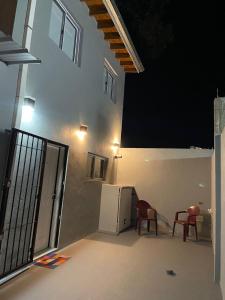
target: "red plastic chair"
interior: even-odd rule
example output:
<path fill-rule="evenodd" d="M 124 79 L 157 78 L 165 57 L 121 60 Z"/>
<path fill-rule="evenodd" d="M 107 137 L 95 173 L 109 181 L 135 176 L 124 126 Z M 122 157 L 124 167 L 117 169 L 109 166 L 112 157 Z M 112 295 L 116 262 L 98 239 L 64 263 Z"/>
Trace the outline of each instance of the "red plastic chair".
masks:
<path fill-rule="evenodd" d="M 196 240 L 198 240 L 197 224 L 196 219 L 197 216 L 200 215 L 200 208 L 197 206 L 192 206 L 185 211 L 180 211 L 176 212 L 173 229 L 173 237 L 174 235 L 176 223 L 177 224 L 183 225 L 183 241 L 185 242 L 187 237 L 189 234 L 189 226 L 193 226 L 195 228 Z M 186 220 L 183 220 L 179 219 L 179 214 L 181 214 L 184 213 L 188 214 Z"/>
<path fill-rule="evenodd" d="M 158 233 L 157 218 L 157 212 L 154 208 L 153 209 L 149 203 L 143 200 L 138 200 L 136 204 L 137 215 L 136 224 L 136 230 L 138 227 L 138 233 L 140 236 L 141 232 L 141 226 L 143 221 L 145 220 L 147 221 L 147 225 L 148 233 L 150 230 L 150 221 L 154 221 L 155 223 L 156 237 Z"/>

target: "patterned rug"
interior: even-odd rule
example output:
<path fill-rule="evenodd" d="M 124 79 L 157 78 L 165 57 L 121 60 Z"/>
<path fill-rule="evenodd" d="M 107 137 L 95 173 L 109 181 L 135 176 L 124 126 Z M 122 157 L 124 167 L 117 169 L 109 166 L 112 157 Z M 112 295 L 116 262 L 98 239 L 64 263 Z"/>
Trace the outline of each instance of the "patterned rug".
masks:
<path fill-rule="evenodd" d="M 54 269 L 58 267 L 65 262 L 71 258 L 72 257 L 70 257 L 55 253 L 51 253 L 51 254 L 46 255 L 35 261 L 34 264 L 36 266 L 42 267 L 50 269 Z"/>

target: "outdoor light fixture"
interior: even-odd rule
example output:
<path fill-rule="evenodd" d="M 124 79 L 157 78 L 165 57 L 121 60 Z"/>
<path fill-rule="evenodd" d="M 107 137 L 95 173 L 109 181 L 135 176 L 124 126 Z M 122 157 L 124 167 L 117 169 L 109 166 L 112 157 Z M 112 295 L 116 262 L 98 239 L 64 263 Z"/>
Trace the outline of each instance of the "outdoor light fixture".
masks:
<path fill-rule="evenodd" d="M 118 159 L 122 159 L 122 155 L 115 155 L 115 157 L 113 158 Z"/>
<path fill-rule="evenodd" d="M 115 155 L 116 155 L 120 147 L 120 144 L 118 142 L 114 142 L 112 145 L 112 150 L 114 154 Z"/>
<path fill-rule="evenodd" d="M 83 140 L 84 138 L 87 134 L 88 126 L 86 125 L 80 125 L 80 129 L 76 132 L 76 134 L 80 140 Z"/>
<path fill-rule="evenodd" d="M 24 101 L 22 109 L 22 122 L 31 122 L 32 120 L 35 104 L 35 99 L 34 99 L 30 97 L 26 97 L 25 96 Z"/>

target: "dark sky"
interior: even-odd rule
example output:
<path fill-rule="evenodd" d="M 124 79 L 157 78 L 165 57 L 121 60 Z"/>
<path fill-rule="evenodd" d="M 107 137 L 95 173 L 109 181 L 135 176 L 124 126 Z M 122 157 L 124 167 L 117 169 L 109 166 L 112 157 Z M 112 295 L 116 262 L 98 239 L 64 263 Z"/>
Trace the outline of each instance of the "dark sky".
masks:
<path fill-rule="evenodd" d="M 118 5 L 139 54 L 146 69 L 144 73 L 138 75 L 129 73 L 126 78 L 125 98 L 123 122 L 122 143 L 123 147 L 171 147 L 184 148 L 192 146 L 207 148 L 213 148 L 213 101 L 216 95 L 216 89 L 219 88 L 220 96 L 225 96 L 225 49 L 224 45 L 225 39 L 225 12 L 219 9 L 219 4 L 214 1 L 171 0 L 167 6 L 162 22 L 172 24 L 173 38 L 159 57 L 153 58 L 148 56 L 151 46 L 146 50 L 146 44 L 141 42 L 142 37 L 135 29 L 132 13 L 126 10 L 126 6 L 120 6 L 124 0 L 117 0 Z M 150 4 L 151 0 L 145 2 Z"/>

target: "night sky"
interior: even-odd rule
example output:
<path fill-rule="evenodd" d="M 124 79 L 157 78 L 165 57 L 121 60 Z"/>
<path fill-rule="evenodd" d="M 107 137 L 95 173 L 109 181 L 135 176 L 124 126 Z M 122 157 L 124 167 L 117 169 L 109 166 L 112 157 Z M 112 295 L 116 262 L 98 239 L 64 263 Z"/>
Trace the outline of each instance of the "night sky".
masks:
<path fill-rule="evenodd" d="M 141 74 L 127 74 L 126 81 L 122 139 L 122 147 L 151 147 L 174 148 L 188 148 L 192 146 L 207 148 L 213 148 L 213 101 L 216 95 L 216 91 L 218 87 L 220 96 L 225 96 L 225 27 L 224 23 L 225 17 L 225 12 L 219 9 L 219 4 L 214 1 L 204 1 L 134 0 L 140 6 L 132 9 L 132 0 L 116 0 L 117 4 L 123 17 L 138 52 L 145 67 L 145 72 Z M 156 11 L 151 15 L 156 20 L 156 26 L 149 21 L 151 17 L 144 20 L 142 14 L 153 1 L 152 11 Z M 154 3 L 167 2 L 166 7 L 154 6 Z M 151 34 L 151 26 L 155 28 Z M 145 37 L 141 33 L 146 30 Z M 134 25 L 138 19 L 138 26 Z M 163 25 L 166 29 L 163 32 Z M 167 31 L 171 32 L 166 36 Z"/>

